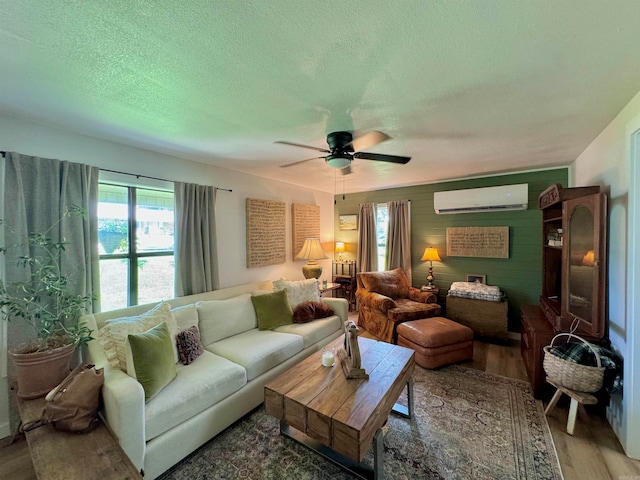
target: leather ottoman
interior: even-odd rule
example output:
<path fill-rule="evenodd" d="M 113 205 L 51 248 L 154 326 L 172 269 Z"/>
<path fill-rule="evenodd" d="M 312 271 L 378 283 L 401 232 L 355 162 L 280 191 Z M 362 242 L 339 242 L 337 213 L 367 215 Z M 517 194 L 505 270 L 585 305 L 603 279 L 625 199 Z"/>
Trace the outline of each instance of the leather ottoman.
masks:
<path fill-rule="evenodd" d="M 431 369 L 473 358 L 473 329 L 443 317 L 433 317 L 403 323 L 397 326 L 398 340 L 397 344 L 413 349 L 415 353 L 415 361 L 423 367 Z"/>

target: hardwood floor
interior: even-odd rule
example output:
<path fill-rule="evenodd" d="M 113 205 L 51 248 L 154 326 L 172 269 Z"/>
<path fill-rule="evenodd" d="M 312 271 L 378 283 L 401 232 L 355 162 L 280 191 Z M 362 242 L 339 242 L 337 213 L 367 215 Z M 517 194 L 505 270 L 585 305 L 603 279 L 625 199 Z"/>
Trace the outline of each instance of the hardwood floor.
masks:
<path fill-rule="evenodd" d="M 568 407 L 558 404 L 548 417 L 550 427 L 565 480 L 640 480 L 640 461 L 630 459 L 624 453 L 620 444 L 608 423 L 606 418 L 579 412 L 573 437 L 566 433 Z M 526 375 L 520 352 L 519 341 L 511 340 L 508 345 L 497 345 L 478 341 L 474 342 L 474 357 L 472 361 L 462 363 L 462 365 L 495 374 L 526 380 Z M 0 447 L 0 477 L 15 480 L 32 480 L 36 479 L 31 462 L 26 441 L 22 438 L 12 445 Z M 3 439 L 0 444 L 5 445 L 9 439 Z M 370 336 L 363 332 L 363 336 Z"/>
<path fill-rule="evenodd" d="M 583 411 L 579 411 L 573 436 L 566 433 L 566 427 L 568 415 L 568 405 L 556 405 L 547 418 L 565 480 L 581 480 L 585 479 L 596 480 L 640 480 L 640 461 L 631 459 L 626 456 L 617 438 L 605 417 L 594 415 L 588 415 Z M 474 359 L 461 365 L 508 377 L 527 380 L 526 374 L 520 352 L 520 345 L 518 340 L 511 340 L 506 346 L 474 341 Z"/>

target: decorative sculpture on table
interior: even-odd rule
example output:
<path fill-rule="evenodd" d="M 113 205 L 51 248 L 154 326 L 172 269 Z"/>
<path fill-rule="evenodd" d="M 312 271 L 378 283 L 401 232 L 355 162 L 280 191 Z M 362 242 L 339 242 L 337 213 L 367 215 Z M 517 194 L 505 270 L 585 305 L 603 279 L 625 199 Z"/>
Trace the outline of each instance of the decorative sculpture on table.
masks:
<path fill-rule="evenodd" d="M 345 323 L 345 330 L 344 349 L 338 350 L 337 355 L 342 367 L 344 373 L 347 379 L 368 379 L 369 376 L 361 366 L 361 359 L 358 341 L 359 329 L 353 321 L 350 320 Z"/>

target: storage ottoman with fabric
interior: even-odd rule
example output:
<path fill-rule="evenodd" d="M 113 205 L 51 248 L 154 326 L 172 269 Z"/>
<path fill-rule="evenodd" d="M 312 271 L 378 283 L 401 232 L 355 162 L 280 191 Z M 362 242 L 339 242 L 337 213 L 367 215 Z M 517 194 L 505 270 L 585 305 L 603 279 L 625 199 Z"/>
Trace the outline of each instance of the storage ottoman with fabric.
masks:
<path fill-rule="evenodd" d="M 473 330 L 466 326 L 443 317 L 433 317 L 399 324 L 397 329 L 398 337 L 398 344 L 415 350 L 415 361 L 423 367 L 431 369 L 473 358 Z"/>

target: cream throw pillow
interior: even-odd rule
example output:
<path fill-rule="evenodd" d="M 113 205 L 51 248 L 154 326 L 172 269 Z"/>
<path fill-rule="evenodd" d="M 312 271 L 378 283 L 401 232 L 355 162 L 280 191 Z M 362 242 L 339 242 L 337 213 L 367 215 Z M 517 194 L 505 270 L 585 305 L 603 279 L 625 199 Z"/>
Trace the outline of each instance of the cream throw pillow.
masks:
<path fill-rule="evenodd" d="M 318 281 L 317 279 L 310 279 L 295 281 L 289 281 L 282 279 L 273 282 L 274 291 L 285 290 L 287 294 L 291 308 L 293 309 L 301 303 L 309 301 L 320 301 L 320 297 Z"/>
<path fill-rule="evenodd" d="M 161 302 L 149 311 L 137 316 L 117 318 L 106 321 L 104 327 L 99 330 L 99 340 L 104 350 L 110 365 L 125 372 L 127 371 L 126 358 L 126 341 L 129 334 L 143 333 L 163 322 L 166 323 L 172 339 L 172 345 L 176 364 L 178 360 L 177 349 L 175 339 L 178 332 L 177 324 L 170 307 L 169 303 Z"/>

